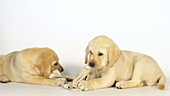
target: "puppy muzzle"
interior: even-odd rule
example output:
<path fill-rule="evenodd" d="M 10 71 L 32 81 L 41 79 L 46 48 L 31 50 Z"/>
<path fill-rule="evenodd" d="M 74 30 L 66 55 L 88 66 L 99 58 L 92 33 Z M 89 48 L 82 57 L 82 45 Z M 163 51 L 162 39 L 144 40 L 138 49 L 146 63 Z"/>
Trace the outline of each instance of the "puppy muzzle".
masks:
<path fill-rule="evenodd" d="M 94 62 L 90 62 L 89 65 L 90 67 L 94 67 L 95 65 L 95 63 Z"/>

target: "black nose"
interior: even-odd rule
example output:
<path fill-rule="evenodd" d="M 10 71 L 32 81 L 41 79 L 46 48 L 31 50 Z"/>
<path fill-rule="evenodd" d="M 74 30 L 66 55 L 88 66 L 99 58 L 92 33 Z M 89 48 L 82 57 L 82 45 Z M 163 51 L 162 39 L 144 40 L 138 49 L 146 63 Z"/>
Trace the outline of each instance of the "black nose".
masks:
<path fill-rule="evenodd" d="M 65 69 L 61 68 L 61 72 L 65 71 L 63 70 Z"/>
<path fill-rule="evenodd" d="M 88 66 L 94 67 L 96 65 L 94 64 L 96 63 L 92 62 L 88 64 L 90 65 Z"/>

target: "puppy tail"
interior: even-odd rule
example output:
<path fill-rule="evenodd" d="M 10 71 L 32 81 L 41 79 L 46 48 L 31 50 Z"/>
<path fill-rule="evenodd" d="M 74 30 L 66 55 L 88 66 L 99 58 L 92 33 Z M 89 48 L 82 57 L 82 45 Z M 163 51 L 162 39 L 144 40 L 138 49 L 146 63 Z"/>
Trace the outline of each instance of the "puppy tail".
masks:
<path fill-rule="evenodd" d="M 157 87 L 158 85 L 158 89 L 163 90 L 165 87 L 166 79 L 165 75 L 163 75 L 159 78 L 158 82 Z"/>

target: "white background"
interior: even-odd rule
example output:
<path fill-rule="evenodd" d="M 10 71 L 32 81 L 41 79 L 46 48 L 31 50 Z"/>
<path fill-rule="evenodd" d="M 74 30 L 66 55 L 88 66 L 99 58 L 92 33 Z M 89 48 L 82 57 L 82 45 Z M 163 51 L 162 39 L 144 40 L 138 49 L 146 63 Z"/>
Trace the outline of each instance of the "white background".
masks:
<path fill-rule="evenodd" d="M 167 76 L 169 71 L 170 63 L 170 37 L 170 0 L 0 0 L 0 54 L 6 54 L 10 52 L 27 48 L 34 47 L 48 47 L 53 49 L 59 56 L 61 63 L 65 69 L 65 73 L 64 74 L 68 75 L 75 76 L 78 71 L 80 71 L 81 67 L 84 66 L 84 51 L 89 41 L 95 37 L 99 35 L 106 35 L 113 39 L 118 45 L 122 50 L 128 50 L 135 51 L 147 54 L 153 57 L 158 63 Z"/>

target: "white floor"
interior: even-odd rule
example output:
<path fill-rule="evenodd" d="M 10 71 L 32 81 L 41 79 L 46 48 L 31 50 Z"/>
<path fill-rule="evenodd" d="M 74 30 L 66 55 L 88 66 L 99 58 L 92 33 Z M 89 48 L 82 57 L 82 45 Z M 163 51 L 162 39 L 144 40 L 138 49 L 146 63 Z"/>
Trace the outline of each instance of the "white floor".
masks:
<path fill-rule="evenodd" d="M 170 83 L 169 78 L 165 90 L 160 90 L 155 87 L 156 86 L 148 87 L 150 86 L 138 88 L 125 89 L 121 89 L 111 88 L 97 90 L 93 91 L 89 91 L 83 92 L 67 90 L 60 87 L 52 86 L 33 85 L 29 84 L 15 83 L 0 83 L 0 96 L 170 96 Z"/>

